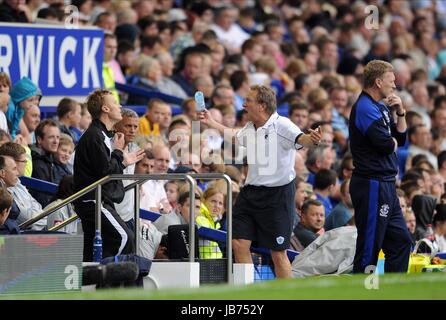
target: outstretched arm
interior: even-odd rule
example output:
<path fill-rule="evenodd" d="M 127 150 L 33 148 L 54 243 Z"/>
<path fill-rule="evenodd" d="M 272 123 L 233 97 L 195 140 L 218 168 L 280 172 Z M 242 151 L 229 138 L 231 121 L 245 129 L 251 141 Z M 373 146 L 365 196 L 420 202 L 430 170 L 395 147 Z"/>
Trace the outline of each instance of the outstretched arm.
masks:
<path fill-rule="evenodd" d="M 307 134 L 302 134 L 296 138 L 296 143 L 308 148 L 310 148 L 319 145 L 321 140 L 321 130 L 319 126 L 316 130 L 311 129 L 307 130 L 310 132 Z"/>
<path fill-rule="evenodd" d="M 223 137 L 225 137 L 225 132 L 231 131 L 232 143 L 233 141 L 234 144 L 236 135 L 239 130 L 240 129 L 231 128 L 227 127 L 213 119 L 210 113 L 206 108 L 202 111 L 197 113 L 199 119 L 201 123 L 207 125 L 211 128 L 218 130 Z"/>

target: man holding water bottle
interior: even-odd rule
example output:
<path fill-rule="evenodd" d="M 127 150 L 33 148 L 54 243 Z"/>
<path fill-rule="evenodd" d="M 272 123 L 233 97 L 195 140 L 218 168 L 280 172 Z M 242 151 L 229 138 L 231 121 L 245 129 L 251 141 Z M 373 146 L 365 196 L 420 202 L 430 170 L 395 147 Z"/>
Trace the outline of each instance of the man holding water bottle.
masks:
<path fill-rule="evenodd" d="M 252 263 L 250 248 L 252 242 L 256 241 L 258 245 L 270 249 L 276 275 L 279 279 L 291 277 L 291 266 L 285 250 L 289 248 L 293 223 L 294 211 L 295 177 L 294 164 L 295 150 L 304 147 L 310 147 L 318 145 L 321 139 L 320 127 L 305 134 L 287 118 L 280 116 L 276 110 L 276 95 L 271 88 L 261 85 L 256 85 L 251 87 L 243 105 L 249 121 L 242 129 L 227 128 L 213 119 L 209 111 L 201 107 L 200 98 L 196 95 L 198 116 L 201 122 L 219 131 L 224 135 L 231 134 L 233 140 L 238 142 L 241 146 L 247 148 L 248 166 L 248 173 L 245 185 L 237 198 L 233 213 L 233 246 L 236 263 Z"/>

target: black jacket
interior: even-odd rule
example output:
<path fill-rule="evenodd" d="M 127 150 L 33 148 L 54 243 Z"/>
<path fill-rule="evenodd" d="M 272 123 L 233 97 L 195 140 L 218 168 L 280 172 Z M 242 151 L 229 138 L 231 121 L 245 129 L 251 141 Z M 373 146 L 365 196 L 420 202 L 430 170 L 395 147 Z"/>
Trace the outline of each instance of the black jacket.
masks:
<path fill-rule="evenodd" d="M 33 165 L 32 177 L 53 183 L 57 183 L 56 178 L 54 164 L 54 159 L 52 154 L 47 154 L 41 149 L 35 146 L 31 146 L 31 153 L 32 157 Z M 39 191 L 31 190 L 30 192 L 33 197 L 44 207 L 51 202 L 51 198 L 52 196 Z"/>
<path fill-rule="evenodd" d="M 124 165 L 123 164 L 123 153 L 119 150 L 111 150 L 113 133 L 107 130 L 106 126 L 99 120 L 97 119 L 92 122 L 90 126 L 82 136 L 76 148 L 74 163 L 74 188 L 76 192 L 88 186 L 107 175 L 116 174 L 123 174 Z M 102 186 L 102 200 L 112 204 L 113 202 L 120 203 L 124 197 L 124 189 L 122 181 L 112 181 Z M 85 200 L 95 200 L 95 192 L 93 191 L 80 198 L 80 201 Z"/>
<path fill-rule="evenodd" d="M 0 6 L 0 21 L 7 22 L 20 22 L 27 23 L 29 22 L 27 18 L 25 13 L 22 11 L 18 11 L 14 9 L 6 3 L 3 0 L 3 2 Z"/>
<path fill-rule="evenodd" d="M 55 159 L 54 162 L 54 167 L 55 183 L 59 185 L 63 177 L 67 175 L 72 175 L 73 173 L 68 169 L 67 165 L 61 163 Z"/>

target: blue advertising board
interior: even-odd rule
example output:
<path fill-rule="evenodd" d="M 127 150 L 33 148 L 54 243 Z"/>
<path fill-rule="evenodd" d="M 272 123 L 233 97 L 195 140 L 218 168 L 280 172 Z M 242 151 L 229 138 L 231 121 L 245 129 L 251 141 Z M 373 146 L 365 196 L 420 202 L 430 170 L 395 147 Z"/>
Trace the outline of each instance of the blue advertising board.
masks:
<path fill-rule="evenodd" d="M 0 23 L 0 72 L 6 72 L 14 83 L 24 76 L 28 77 L 39 86 L 44 96 L 86 96 L 93 90 L 102 86 L 103 38 L 103 31 L 97 28 L 81 29 L 67 29 L 62 26 L 23 24 Z"/>

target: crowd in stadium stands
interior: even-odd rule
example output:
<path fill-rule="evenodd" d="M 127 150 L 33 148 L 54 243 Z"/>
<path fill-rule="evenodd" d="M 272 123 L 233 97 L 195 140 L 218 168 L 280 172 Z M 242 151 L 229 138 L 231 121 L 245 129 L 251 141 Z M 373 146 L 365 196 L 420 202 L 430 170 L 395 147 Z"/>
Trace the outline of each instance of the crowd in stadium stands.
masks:
<path fill-rule="evenodd" d="M 415 241 L 425 236 L 431 224 L 441 251 L 446 251 L 446 7 L 445 1 L 361 0 L 352 2 L 348 0 L 212 0 L 206 1 L 182 0 L 71 0 L 79 11 L 78 24 L 104 29 L 104 56 L 103 71 L 104 89 L 110 90 L 123 107 L 121 120 L 114 129 L 124 134 L 126 151 L 145 149 L 144 158 L 123 173 L 167 173 L 208 172 L 227 173 L 232 179 L 234 200 L 245 181 L 247 166 L 240 150 L 227 143 L 217 131 L 208 130 L 201 124 L 201 135 L 192 126 L 197 117 L 193 95 L 198 90 L 203 92 L 207 107 L 216 121 L 233 128 L 243 127 L 247 122 L 243 104 L 251 85 L 262 84 L 269 86 L 277 93 L 278 113 L 285 115 L 303 131 L 321 126 L 322 143 L 314 148 L 297 150 L 295 155 L 296 187 L 296 213 L 291 249 L 302 250 L 325 231 L 354 223 L 354 212 L 349 192 L 349 180 L 355 167 L 350 153 L 348 124 L 351 107 L 361 92 L 363 68 L 368 61 L 378 59 L 390 62 L 394 68 L 397 90 L 407 112 L 408 134 L 407 145 L 398 148 L 399 170 L 397 189 L 407 226 Z M 12 84 L 7 74 L 0 72 L 0 182 L 13 198 L 0 189 L 0 233 L 17 233 L 19 224 L 38 214 L 53 201 L 59 202 L 73 193 L 72 180 L 75 145 L 92 120 L 84 101 L 76 101 L 67 96 L 58 103 L 55 119 L 40 119 L 39 105 L 43 92 L 27 77 Z M 151 258 L 165 256 L 166 243 L 162 241 L 169 225 L 187 223 L 189 219 L 189 186 L 177 181 L 148 181 L 141 186 L 141 208 L 161 213 L 161 217 L 154 224 L 145 220 L 141 227 L 143 251 Z M 0 5 L 0 21 L 51 24 L 65 24 L 65 0 L 4 0 Z M 199 181 L 195 199 L 197 225 L 215 229 L 225 229 L 226 189 L 222 181 Z M 115 83 L 123 83 L 183 99 L 182 113 L 172 117 L 172 106 L 160 99 L 150 99 L 116 90 Z M 19 176 L 30 176 L 60 185 L 55 197 L 34 190 L 30 192 L 20 183 Z M 30 227 L 35 230 L 44 230 L 58 224 L 74 214 L 73 207 L 66 207 Z M 129 191 L 122 202 L 114 206 L 128 226 L 133 226 L 133 191 Z M 222 250 L 216 242 L 201 240 L 200 255 L 207 258 L 222 258 Z M 376 5 L 379 14 L 371 24 L 367 5 Z M 140 115 L 125 106 L 146 105 L 146 114 Z M 82 232 L 78 226 L 66 226 L 63 231 L 73 233 Z M 195 141 L 200 146 L 198 154 L 188 147 Z"/>

